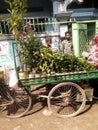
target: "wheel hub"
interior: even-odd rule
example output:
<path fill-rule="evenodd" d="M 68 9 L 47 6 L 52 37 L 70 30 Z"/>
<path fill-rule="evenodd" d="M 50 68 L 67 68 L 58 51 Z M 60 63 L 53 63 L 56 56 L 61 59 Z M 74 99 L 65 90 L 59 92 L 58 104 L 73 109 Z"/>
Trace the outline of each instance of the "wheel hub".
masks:
<path fill-rule="evenodd" d="M 65 106 L 69 105 L 71 102 L 70 97 L 68 96 L 64 98 L 63 101 Z"/>

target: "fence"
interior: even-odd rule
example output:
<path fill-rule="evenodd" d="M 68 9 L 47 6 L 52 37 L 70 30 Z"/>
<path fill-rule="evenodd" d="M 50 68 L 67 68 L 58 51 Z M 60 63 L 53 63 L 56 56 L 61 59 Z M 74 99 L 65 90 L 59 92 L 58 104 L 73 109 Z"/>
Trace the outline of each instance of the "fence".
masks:
<path fill-rule="evenodd" d="M 58 31 L 59 28 L 58 27 L 61 22 L 60 23 L 55 20 L 57 19 L 51 18 L 46 17 L 44 18 L 24 18 L 25 21 L 30 23 L 33 28 L 39 33 L 50 31 Z M 9 31 L 9 27 L 6 20 L 0 20 L 0 33 L 7 34 L 11 34 L 10 29 Z"/>
<path fill-rule="evenodd" d="M 8 25 L 6 20 L 1 20 L 0 23 L 0 33 L 3 34 L 10 34 L 9 26 Z"/>
<path fill-rule="evenodd" d="M 75 55 L 77 56 L 81 56 L 81 54 L 83 51 L 87 51 L 89 46 L 88 47 L 88 42 L 93 39 L 93 37 L 96 32 L 96 30 L 98 22 L 94 21 L 90 21 L 86 22 L 82 21 L 77 23 L 77 22 L 66 21 L 60 22 L 56 21 L 56 19 L 54 18 L 47 18 L 49 17 L 41 18 L 35 18 L 29 17 L 31 18 L 24 18 L 25 21 L 30 23 L 33 28 L 37 31 L 38 35 L 40 38 L 44 38 L 47 34 L 52 36 L 53 37 L 55 36 L 58 40 L 56 41 L 60 41 L 60 27 L 62 25 L 70 25 L 70 30 L 72 34 L 73 45 L 75 50 Z M 0 33 L 7 35 L 11 34 L 10 30 L 9 29 L 9 25 L 8 27 L 7 21 L 3 20 L 1 20 L 0 23 Z"/>

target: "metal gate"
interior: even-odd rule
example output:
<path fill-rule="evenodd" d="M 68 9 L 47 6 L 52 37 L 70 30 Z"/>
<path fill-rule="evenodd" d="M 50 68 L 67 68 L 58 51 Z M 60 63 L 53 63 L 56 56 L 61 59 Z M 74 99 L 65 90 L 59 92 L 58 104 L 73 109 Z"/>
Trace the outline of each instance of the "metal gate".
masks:
<path fill-rule="evenodd" d="M 82 52 L 85 51 L 87 52 L 87 50 L 88 52 L 90 48 L 89 43 L 90 42 L 92 41 L 95 34 L 95 27 L 96 29 L 95 23 L 84 23 L 80 22 L 82 23 L 73 23 L 72 26 L 72 37 L 73 43 L 75 54 L 76 56 L 81 57 Z"/>

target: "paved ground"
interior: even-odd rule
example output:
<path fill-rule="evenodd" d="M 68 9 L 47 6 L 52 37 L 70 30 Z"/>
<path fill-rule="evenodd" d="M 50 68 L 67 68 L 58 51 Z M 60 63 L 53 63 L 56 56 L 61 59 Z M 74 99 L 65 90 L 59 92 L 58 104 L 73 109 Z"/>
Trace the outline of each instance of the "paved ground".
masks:
<path fill-rule="evenodd" d="M 86 130 L 90 129 L 89 130 L 93 129 L 94 130 L 98 130 L 98 112 L 97 114 L 98 108 L 98 100 L 94 100 L 88 104 L 86 104 L 84 111 L 79 115 L 75 117 L 71 118 L 65 118 L 67 119 L 59 118 L 57 117 L 52 114 L 47 116 L 42 113 L 46 110 L 48 110 L 47 105 L 46 99 L 45 101 L 37 101 L 34 103 L 33 101 L 33 105 L 31 110 L 28 114 L 27 116 L 21 118 L 15 119 L 10 119 L 3 117 L 3 116 L 0 112 L 0 130 L 33 130 Z M 42 88 L 40 92 L 44 92 L 44 87 L 43 89 Z M 37 94 L 38 90 L 35 94 Z M 34 92 L 32 93 L 34 94 Z"/>
<path fill-rule="evenodd" d="M 33 107 L 33 108 L 27 116 L 17 119 L 8 119 L 4 117 L 0 116 L 0 130 L 32 130 L 89 130 L 98 130 L 98 101 L 92 103 L 92 105 L 88 104 L 85 109 L 84 111 L 85 112 L 80 115 L 76 117 L 63 119 L 61 118 L 59 118 L 53 115 L 47 116 L 46 117 L 43 113 L 43 111 L 48 108 L 45 106 L 43 107 L 40 102 L 36 103 Z"/>

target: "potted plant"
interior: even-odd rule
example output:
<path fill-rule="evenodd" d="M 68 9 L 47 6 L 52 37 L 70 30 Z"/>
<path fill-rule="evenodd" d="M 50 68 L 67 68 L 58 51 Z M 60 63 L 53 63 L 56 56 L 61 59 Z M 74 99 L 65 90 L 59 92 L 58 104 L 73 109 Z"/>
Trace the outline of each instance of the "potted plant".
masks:
<path fill-rule="evenodd" d="M 39 57 L 40 53 L 39 55 L 40 49 L 40 43 L 35 30 L 33 29 L 29 22 L 25 22 L 23 27 L 22 32 L 18 37 L 17 42 L 19 43 L 20 47 L 20 56 L 22 63 L 27 65 L 27 67 L 29 67 L 32 71 L 32 68 L 37 68 L 37 64 L 39 63 L 40 55 Z"/>
<path fill-rule="evenodd" d="M 37 68 L 37 65 L 39 61 L 39 46 L 40 46 L 38 38 L 37 38 L 35 30 L 33 30 L 33 29 L 29 22 L 26 22 L 25 24 L 24 17 L 26 13 L 27 0 L 5 0 L 6 3 L 9 4 L 9 10 L 8 8 L 9 15 L 8 20 L 8 24 L 10 28 L 10 30 L 14 36 L 15 39 L 18 47 L 19 47 L 18 54 L 20 58 L 22 64 L 22 68 L 20 69 L 21 73 L 20 75 L 24 73 L 26 73 L 26 77 L 28 72 L 29 74 L 30 72 L 32 69 L 33 68 Z"/>

